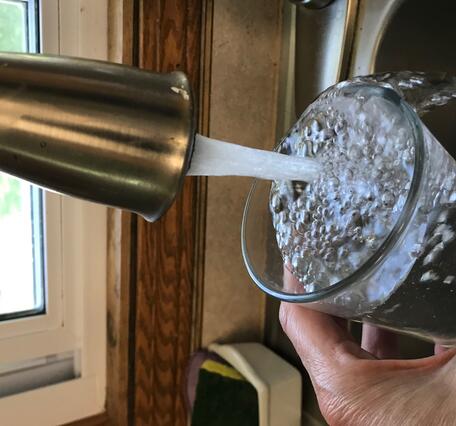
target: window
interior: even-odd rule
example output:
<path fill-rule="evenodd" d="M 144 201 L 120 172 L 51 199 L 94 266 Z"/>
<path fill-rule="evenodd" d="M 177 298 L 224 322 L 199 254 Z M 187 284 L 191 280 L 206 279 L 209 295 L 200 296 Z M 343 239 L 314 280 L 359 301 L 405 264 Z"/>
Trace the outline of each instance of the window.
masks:
<path fill-rule="evenodd" d="M 35 52 L 38 47 L 37 27 L 38 19 L 38 15 L 37 0 L 0 0 L 0 50 L 12 52 Z"/>
<path fill-rule="evenodd" d="M 0 174 L 0 321 L 40 314 L 45 311 L 45 267 L 44 263 L 42 190 L 32 186 L 20 180 L 5 174 Z M 36 0 L 21 1 L 13 0 L 0 0 L 0 51 L 19 52 L 36 52 L 38 48 L 38 12 Z"/>
<path fill-rule="evenodd" d="M 19 426 L 36 424 L 45 425 L 63 424 L 102 412 L 104 408 L 106 373 L 106 208 L 39 189 L 5 174 L 0 174 L 0 424 Z M 0 0 L 0 51 L 42 52 L 104 60 L 107 56 L 107 0 Z"/>
<path fill-rule="evenodd" d="M 45 298 L 43 228 L 42 191 L 20 180 L 4 174 L 0 174 L 0 295 L 0 320 L 9 320 L 26 316 L 41 314 L 45 311 Z"/>

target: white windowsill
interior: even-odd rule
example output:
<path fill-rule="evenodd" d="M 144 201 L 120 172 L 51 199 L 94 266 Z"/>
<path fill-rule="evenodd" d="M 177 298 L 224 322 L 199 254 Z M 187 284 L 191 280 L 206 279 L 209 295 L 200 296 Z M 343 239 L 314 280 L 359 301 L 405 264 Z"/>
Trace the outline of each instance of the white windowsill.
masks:
<path fill-rule="evenodd" d="M 51 426 L 63 424 L 100 413 L 105 410 L 106 382 L 106 291 L 107 209 L 101 206 L 48 192 L 45 199 L 46 211 L 46 238 L 48 263 L 47 276 L 50 285 L 47 303 L 48 310 L 45 315 L 0 323 L 0 375 L 4 365 L 65 353 L 73 353 L 77 361 L 75 372 L 79 378 L 0 398 L 0 425 L 5 426 Z M 42 52 L 47 53 L 106 60 L 108 52 L 108 0 L 41 0 L 42 38 Z"/>

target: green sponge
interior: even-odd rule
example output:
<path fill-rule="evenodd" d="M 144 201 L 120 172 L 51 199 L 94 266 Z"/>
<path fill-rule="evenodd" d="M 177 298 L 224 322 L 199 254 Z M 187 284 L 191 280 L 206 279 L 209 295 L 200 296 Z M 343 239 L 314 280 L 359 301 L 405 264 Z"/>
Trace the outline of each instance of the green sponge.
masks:
<path fill-rule="evenodd" d="M 201 366 L 199 371 L 198 382 L 196 390 L 196 397 L 193 409 L 191 426 L 258 426 L 259 422 L 258 416 L 259 416 L 257 392 L 253 385 L 249 382 L 233 368 L 213 360 L 206 360 Z"/>

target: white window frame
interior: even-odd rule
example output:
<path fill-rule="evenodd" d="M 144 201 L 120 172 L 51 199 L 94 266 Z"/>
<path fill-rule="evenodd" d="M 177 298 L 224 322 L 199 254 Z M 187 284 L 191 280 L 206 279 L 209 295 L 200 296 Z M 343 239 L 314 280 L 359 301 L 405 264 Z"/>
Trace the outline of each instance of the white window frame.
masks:
<path fill-rule="evenodd" d="M 106 380 L 106 301 L 107 208 L 101 206 L 46 191 L 44 201 L 45 221 L 46 273 L 47 289 L 45 314 L 0 323 L 0 366 L 73 351 L 78 354 L 78 364 L 79 378 L 29 391 L 0 398 L 0 421 L 2 425 L 59 425 L 103 412 L 105 408 Z M 108 0 L 41 0 L 40 4 L 42 53 L 106 60 L 108 55 Z"/>

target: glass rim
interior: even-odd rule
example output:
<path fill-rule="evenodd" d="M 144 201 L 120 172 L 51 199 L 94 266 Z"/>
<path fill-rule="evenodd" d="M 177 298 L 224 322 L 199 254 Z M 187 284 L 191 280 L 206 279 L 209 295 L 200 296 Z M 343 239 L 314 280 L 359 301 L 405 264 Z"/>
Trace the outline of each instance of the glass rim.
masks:
<path fill-rule="evenodd" d="M 399 106 L 403 111 L 411 127 L 414 137 L 414 143 L 415 153 L 413 174 L 407 198 L 401 213 L 395 224 L 379 248 L 354 272 L 343 279 L 327 287 L 312 292 L 300 294 L 290 293 L 272 288 L 266 284 L 256 273 L 249 256 L 246 241 L 246 226 L 249 209 L 258 183 L 258 179 L 254 180 L 248 194 L 241 222 L 241 246 L 242 254 L 248 273 L 257 286 L 267 294 L 283 301 L 294 303 L 307 303 L 319 301 L 324 298 L 339 292 L 344 289 L 359 282 L 384 260 L 385 255 L 391 250 L 400 239 L 408 225 L 415 209 L 418 199 L 422 181 L 424 166 L 424 137 L 421 123 L 417 114 L 409 104 L 392 88 L 365 83 L 353 83 L 358 86 L 379 87 L 392 92 L 399 100 Z"/>

